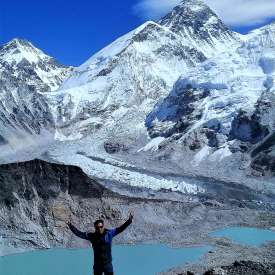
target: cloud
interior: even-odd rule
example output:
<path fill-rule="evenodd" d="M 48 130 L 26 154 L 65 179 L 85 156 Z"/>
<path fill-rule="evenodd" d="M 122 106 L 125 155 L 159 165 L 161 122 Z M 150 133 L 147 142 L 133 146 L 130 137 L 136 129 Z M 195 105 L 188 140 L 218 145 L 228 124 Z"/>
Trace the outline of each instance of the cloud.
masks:
<path fill-rule="evenodd" d="M 141 0 L 140 2 L 136 4 L 133 8 L 134 12 L 135 13 L 145 19 L 157 19 L 164 15 L 180 2 L 180 0 Z"/>
<path fill-rule="evenodd" d="M 251 26 L 265 23 L 272 18 L 275 18 L 275 0 L 204 0 L 204 2 L 212 8 L 219 16 L 225 23 L 233 27 L 242 26 Z M 134 13 L 138 15 L 144 19 L 157 19 L 164 15 L 168 12 L 176 5 L 180 3 L 180 0 L 140 0 L 133 8 Z"/>

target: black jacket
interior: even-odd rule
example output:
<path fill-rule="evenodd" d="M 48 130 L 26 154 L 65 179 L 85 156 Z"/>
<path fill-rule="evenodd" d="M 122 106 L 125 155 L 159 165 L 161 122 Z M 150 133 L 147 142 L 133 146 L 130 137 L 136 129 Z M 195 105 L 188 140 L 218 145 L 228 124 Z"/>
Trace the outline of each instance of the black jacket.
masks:
<path fill-rule="evenodd" d="M 102 234 L 95 232 L 82 232 L 80 231 L 75 227 L 71 224 L 69 224 L 69 227 L 74 234 L 79 237 L 83 239 L 88 240 L 91 242 L 94 252 L 94 263 L 95 265 L 100 264 L 104 265 L 108 263 L 112 262 L 112 255 L 111 250 L 112 238 L 123 231 L 131 224 L 132 220 L 128 219 L 126 222 L 119 227 L 112 229 L 105 229 L 104 233 Z"/>

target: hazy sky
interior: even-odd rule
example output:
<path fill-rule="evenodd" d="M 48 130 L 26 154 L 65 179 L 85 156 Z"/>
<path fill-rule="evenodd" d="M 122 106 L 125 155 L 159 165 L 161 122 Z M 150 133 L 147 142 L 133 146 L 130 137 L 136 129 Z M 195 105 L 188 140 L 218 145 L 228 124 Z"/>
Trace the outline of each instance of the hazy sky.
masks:
<path fill-rule="evenodd" d="M 114 39 L 138 26 L 148 19 L 156 20 L 170 10 L 180 0 L 129 0 L 119 1 L 102 0 L 98 1 L 86 0 L 80 0 L 76 1 L 68 0 L 45 1 L 45 0 L 36 1 L 32 0 L 15 0 L 11 1 L 1 1 L 0 20 L 0 43 L 3 44 L 16 37 L 30 40 L 34 45 L 41 49 L 46 53 L 58 59 L 61 63 L 76 66 L 81 64 L 93 54 L 114 40 Z M 275 17 L 275 0 L 205 0 L 206 3 L 233 29 L 243 33 L 272 21 Z"/>

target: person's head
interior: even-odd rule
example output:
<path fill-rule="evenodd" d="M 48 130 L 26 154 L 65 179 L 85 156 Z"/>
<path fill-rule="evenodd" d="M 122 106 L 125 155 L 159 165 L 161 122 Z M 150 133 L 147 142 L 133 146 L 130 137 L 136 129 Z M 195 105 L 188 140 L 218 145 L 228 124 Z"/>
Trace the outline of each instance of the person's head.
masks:
<path fill-rule="evenodd" d="M 95 231 L 101 234 L 104 232 L 104 221 L 100 219 L 98 221 L 97 219 L 94 223 L 94 225 Z"/>

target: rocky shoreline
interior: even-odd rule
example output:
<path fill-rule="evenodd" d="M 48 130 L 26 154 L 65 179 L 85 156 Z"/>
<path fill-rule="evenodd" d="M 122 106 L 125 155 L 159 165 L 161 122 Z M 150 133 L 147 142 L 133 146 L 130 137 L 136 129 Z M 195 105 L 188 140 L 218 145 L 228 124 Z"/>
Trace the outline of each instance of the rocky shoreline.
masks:
<path fill-rule="evenodd" d="M 249 261 L 239 261 L 241 262 L 235 261 L 232 265 L 228 266 L 223 266 L 219 268 L 213 269 L 210 270 L 204 273 L 204 275 L 228 275 L 232 274 L 237 275 L 249 274 L 252 275 L 261 275 L 259 274 L 267 275 L 271 275 L 275 274 L 275 263 L 261 263 Z M 191 275 L 190 272 L 188 273 Z"/>
<path fill-rule="evenodd" d="M 219 238 L 212 242 L 212 249 L 205 254 L 199 262 L 185 265 L 180 267 L 176 267 L 161 273 L 158 275 L 190 275 L 194 274 L 199 275 L 231 275 L 240 274 L 244 275 L 261 274 L 274 274 L 275 245 L 275 241 L 269 242 L 259 247 L 245 246 L 237 244 L 225 238 Z"/>
<path fill-rule="evenodd" d="M 206 271 L 203 275 L 245 275 L 243 274 L 252 275 L 274 275 L 275 273 L 275 263 L 264 263 L 248 261 L 235 261 L 234 263 L 228 266 L 223 266 Z M 189 271 L 185 273 L 181 273 L 178 275 L 195 275 L 195 273 Z"/>

